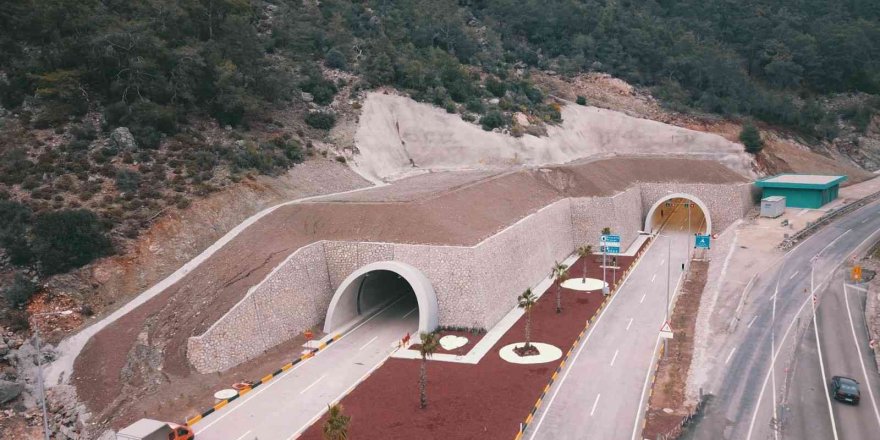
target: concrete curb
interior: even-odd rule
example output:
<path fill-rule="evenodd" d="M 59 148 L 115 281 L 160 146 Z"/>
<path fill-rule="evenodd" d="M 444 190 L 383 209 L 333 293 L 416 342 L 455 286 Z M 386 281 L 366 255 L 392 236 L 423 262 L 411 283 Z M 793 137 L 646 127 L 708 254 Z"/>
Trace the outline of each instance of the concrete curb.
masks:
<path fill-rule="evenodd" d="M 228 399 L 225 399 L 217 403 L 212 407 L 195 416 L 191 417 L 185 418 L 184 425 L 191 426 L 200 421 L 204 418 L 227 405 L 231 402 L 270 381 L 277 376 L 289 370 L 298 364 L 314 356 L 319 352 L 334 342 L 339 340 L 342 336 L 341 334 L 335 334 L 324 342 L 320 342 L 317 348 L 312 349 L 307 353 L 296 358 L 281 367 L 275 371 L 263 377 L 256 381 L 250 386 L 241 390 L 234 396 Z"/>
<path fill-rule="evenodd" d="M 636 258 L 632 261 L 627 269 L 623 271 L 622 275 L 613 286 L 610 294 L 606 296 L 597 310 L 586 323 L 571 346 L 565 354 L 546 385 L 524 421 L 520 423 L 519 430 L 514 440 L 521 440 L 526 430 L 533 420 L 535 415 L 542 405 L 544 399 L 567 362 L 571 354 L 579 344 L 586 334 L 589 329 L 601 315 L 612 298 L 628 277 L 631 271 L 639 261 L 649 247 L 650 240 L 646 240 L 643 244 L 643 246 L 635 255 Z"/>

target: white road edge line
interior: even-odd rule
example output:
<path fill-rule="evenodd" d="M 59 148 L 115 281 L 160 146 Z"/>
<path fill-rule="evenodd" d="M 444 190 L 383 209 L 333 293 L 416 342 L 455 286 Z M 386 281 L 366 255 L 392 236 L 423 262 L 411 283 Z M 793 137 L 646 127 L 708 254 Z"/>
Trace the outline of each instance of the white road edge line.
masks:
<path fill-rule="evenodd" d="M 880 425 L 880 412 L 878 408 L 870 381 L 870 377 L 867 372 L 863 359 L 862 353 L 857 338 L 854 326 L 854 322 L 852 316 L 848 300 L 847 285 L 844 281 L 844 294 L 846 305 L 848 315 L 853 338 L 853 342 L 859 359 L 860 364 L 866 383 L 869 394 L 872 404 L 875 417 Z"/>
<path fill-rule="evenodd" d="M 611 366 L 613 366 L 617 356 L 618 356 L 619 350 L 616 350 L 611 360 L 610 365 Z"/>
<path fill-rule="evenodd" d="M 848 233 L 853 229 L 849 229 L 843 233 L 839 236 L 830 242 L 817 253 L 816 256 L 817 256 L 821 255 L 824 251 L 835 243 L 841 238 Z"/>
<path fill-rule="evenodd" d="M 245 438 L 245 436 L 246 436 L 252 432 L 253 431 L 248 430 L 247 432 L 242 435 L 237 439 L 235 440 L 241 440 Z"/>
<path fill-rule="evenodd" d="M 766 375 L 759 394 L 754 412 L 750 424 L 746 440 L 750 440 L 754 426 L 760 407 L 760 403 L 763 398 L 763 394 L 770 377 L 770 371 Z M 816 291 L 811 287 L 811 293 L 810 298 L 807 298 L 795 314 L 782 338 L 783 344 L 786 339 L 788 334 L 794 326 L 799 316 L 808 303 L 812 301 L 812 294 Z M 843 260 L 833 267 L 828 276 L 820 282 L 819 286 L 825 283 L 842 264 L 846 261 Z M 808 240 L 804 240 L 786 253 L 783 257 L 782 263 L 784 267 L 786 257 L 792 253 L 802 245 L 808 242 Z M 863 245 L 872 239 L 880 230 L 873 233 L 855 247 L 856 250 L 860 249 Z M 781 350 L 781 348 L 771 355 L 774 360 Z"/>
<path fill-rule="evenodd" d="M 608 304 L 590 328 L 580 346 L 575 354 L 567 364 L 568 368 L 566 368 L 561 378 L 557 384 L 551 397 L 544 409 L 529 439 L 534 440 L 547 412 L 552 405 L 559 391 L 567 378 L 573 364 L 574 364 L 586 345 L 592 334 L 595 329 L 607 313 L 611 306 L 615 302 L 616 298 L 620 296 L 623 288 L 629 280 L 628 276 L 618 289 L 618 293 L 612 296 Z M 643 260 L 643 258 L 637 261 L 630 271 L 631 274 Z M 645 251 L 645 254 L 653 246 L 654 241 L 651 241 Z"/>
<path fill-rule="evenodd" d="M 363 345 L 360 347 L 359 351 L 363 350 L 365 348 L 373 342 L 378 338 L 378 334 L 377 336 L 375 336 Z"/>
<path fill-rule="evenodd" d="M 829 412 L 833 436 L 835 440 L 839 440 L 831 402 L 830 393 L 826 381 L 827 381 L 827 377 L 823 360 L 819 335 L 818 324 L 816 317 L 816 305 L 814 301 L 812 301 L 813 294 L 811 293 L 808 299 L 810 302 L 812 309 L 812 316 L 814 331 L 819 359 L 821 375 L 821 382 Z"/>
<path fill-rule="evenodd" d="M 237 403 L 226 411 L 219 415 L 211 422 L 194 434 L 203 432 L 242 406 L 247 402 L 266 390 L 278 383 L 285 377 L 306 363 L 306 361 L 302 361 L 293 367 L 267 384 L 259 387 L 257 391 L 248 393 L 246 399 L 235 399 Z M 341 336 L 340 340 L 344 338 L 365 324 L 386 311 L 395 304 L 405 297 L 401 297 L 390 304 L 351 330 Z M 315 358 L 328 351 L 328 349 L 319 351 L 309 359 Z M 338 339 L 334 344 L 329 347 L 338 347 Z"/>
<path fill-rule="evenodd" d="M 633 322 L 633 318 L 630 318 L 628 323 L 626 327 L 627 332 L 628 331 L 630 327 Z"/>
<path fill-rule="evenodd" d="M 596 400 L 595 400 L 590 413 L 590 416 L 594 416 L 593 415 L 597 407 L 598 402 L 601 396 L 601 394 L 597 394 Z"/>
<path fill-rule="evenodd" d="M 662 338 L 659 334 L 658 335 L 654 348 L 652 352 L 651 361 L 647 371 L 641 395 L 639 401 L 637 416 L 635 421 L 631 440 L 635 440 L 640 437 L 636 435 L 639 430 L 639 421 L 643 403 L 648 389 L 652 371 L 653 362 Z"/>
<path fill-rule="evenodd" d="M 311 384 L 305 388 L 300 392 L 301 395 L 305 393 L 310 389 L 316 385 L 322 380 L 326 377 L 326 373 L 322 375 L 316 380 Z"/>
<path fill-rule="evenodd" d="M 737 348 L 738 347 L 734 347 L 730 352 L 725 361 L 725 365 L 728 364 L 731 359 Z"/>

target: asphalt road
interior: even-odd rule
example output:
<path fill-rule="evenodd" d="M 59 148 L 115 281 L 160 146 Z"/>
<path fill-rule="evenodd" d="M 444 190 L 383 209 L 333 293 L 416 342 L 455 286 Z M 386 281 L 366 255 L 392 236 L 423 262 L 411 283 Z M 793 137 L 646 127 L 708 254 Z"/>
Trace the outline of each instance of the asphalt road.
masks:
<path fill-rule="evenodd" d="M 395 343 L 408 332 L 413 333 L 418 329 L 418 314 L 415 296 L 406 295 L 364 322 L 312 358 L 299 364 L 271 381 L 238 399 L 194 425 L 196 436 L 199 440 L 220 440 L 287 439 L 294 438 L 311 425 L 326 409 L 328 404 L 338 399 L 381 363 L 393 352 Z"/>
<path fill-rule="evenodd" d="M 880 237 L 880 202 L 874 202 L 830 224 L 787 253 L 779 262 L 758 275 L 749 292 L 742 316 L 731 335 L 723 341 L 719 337 L 719 349 L 725 363 L 716 366 L 714 378 L 707 388 L 714 396 L 702 419 L 685 438 L 704 439 L 774 439 L 783 438 L 826 439 L 843 438 L 863 439 L 876 438 L 880 429 L 865 388 L 862 406 L 855 411 L 828 400 L 825 386 L 832 375 L 845 374 L 869 378 L 878 398 L 876 368 L 866 363 L 865 375 L 859 366 L 859 357 L 865 357 L 866 340 L 858 351 L 852 336 L 864 338 L 864 322 L 858 309 L 863 303 L 852 290 L 844 297 L 840 268 L 858 250 L 863 250 Z M 812 291 L 817 297 L 818 330 L 813 324 Z M 847 308 L 852 311 L 854 321 L 851 328 Z"/>
<path fill-rule="evenodd" d="M 640 406 L 655 348 L 659 342 L 659 331 L 664 321 L 667 302 L 667 277 L 670 291 L 674 290 L 683 272 L 681 266 L 687 259 L 692 239 L 687 229 L 687 209 L 676 209 L 658 237 L 577 348 L 527 431 L 524 438 L 556 440 L 575 439 L 630 439 L 640 417 Z M 695 231 L 701 223 L 702 218 L 692 218 Z"/>

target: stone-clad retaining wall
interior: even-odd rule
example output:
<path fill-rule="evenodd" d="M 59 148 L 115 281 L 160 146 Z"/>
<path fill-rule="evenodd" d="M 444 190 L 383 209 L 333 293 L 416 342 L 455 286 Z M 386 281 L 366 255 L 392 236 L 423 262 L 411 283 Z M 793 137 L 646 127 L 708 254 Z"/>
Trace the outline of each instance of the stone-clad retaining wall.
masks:
<path fill-rule="evenodd" d="M 651 206 L 671 192 L 692 194 L 708 205 L 714 231 L 719 232 L 745 214 L 754 204 L 750 184 L 732 185 L 660 183 L 642 183 L 610 197 L 571 198 L 560 200 L 532 214 L 474 246 L 445 246 L 381 243 L 322 241 L 300 248 L 283 262 L 258 285 L 252 288 L 242 300 L 203 334 L 189 339 L 187 350 L 189 360 L 200 373 L 222 371 L 254 357 L 311 327 L 318 327 L 325 318 L 333 293 L 348 275 L 367 264 L 379 261 L 399 261 L 417 268 L 431 281 L 437 296 L 440 324 L 490 328 L 515 305 L 515 296 L 547 276 L 554 261 L 560 261 L 572 253 L 577 246 L 597 243 L 600 230 L 607 225 L 622 236 L 622 247 L 627 247 L 636 237 Z"/>

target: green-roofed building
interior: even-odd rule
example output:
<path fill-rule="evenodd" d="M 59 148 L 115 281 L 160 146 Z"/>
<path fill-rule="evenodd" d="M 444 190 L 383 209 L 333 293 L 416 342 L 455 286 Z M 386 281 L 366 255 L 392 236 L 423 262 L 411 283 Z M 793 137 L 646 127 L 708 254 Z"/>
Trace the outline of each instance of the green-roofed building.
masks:
<path fill-rule="evenodd" d="M 846 180 L 846 176 L 796 174 L 782 174 L 759 180 L 754 183 L 763 190 L 762 198 L 774 196 L 781 196 L 786 198 L 786 206 L 791 207 L 817 209 L 837 198 L 840 183 Z"/>

